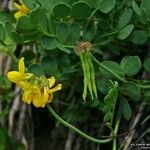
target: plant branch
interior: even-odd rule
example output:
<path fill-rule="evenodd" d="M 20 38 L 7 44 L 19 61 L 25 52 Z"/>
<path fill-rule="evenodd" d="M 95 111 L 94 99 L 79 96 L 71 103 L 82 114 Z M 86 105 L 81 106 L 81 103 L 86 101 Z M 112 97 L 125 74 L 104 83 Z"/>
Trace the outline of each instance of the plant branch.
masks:
<path fill-rule="evenodd" d="M 124 82 L 125 83 L 129 82 L 128 81 L 118 75 L 110 69 L 101 63 L 92 55 L 91 54 L 92 59 L 102 68 L 109 72 L 110 73 L 120 81 Z"/>
<path fill-rule="evenodd" d="M 88 140 L 93 141 L 91 142 L 100 143 L 98 144 L 102 143 L 106 143 L 111 141 L 112 139 L 113 138 L 103 139 L 97 139 L 86 134 L 77 128 L 67 122 L 57 115 L 57 114 L 52 108 L 50 105 L 47 105 L 47 107 L 49 111 L 53 116 L 54 117 L 56 117 L 54 118 L 65 126 L 71 129 L 80 135 Z"/>

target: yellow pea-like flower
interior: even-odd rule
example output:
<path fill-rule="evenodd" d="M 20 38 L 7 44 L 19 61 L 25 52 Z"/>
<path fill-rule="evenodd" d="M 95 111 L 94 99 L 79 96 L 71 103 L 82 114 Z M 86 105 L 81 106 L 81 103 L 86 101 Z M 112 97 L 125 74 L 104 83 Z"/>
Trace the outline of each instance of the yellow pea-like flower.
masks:
<path fill-rule="evenodd" d="M 16 19 L 18 19 L 22 16 L 24 16 L 28 14 L 31 10 L 23 4 L 24 3 L 20 0 L 19 2 L 21 3 L 19 4 L 15 2 L 14 1 L 14 5 L 18 11 L 16 12 L 14 16 L 15 16 Z"/>
<path fill-rule="evenodd" d="M 24 58 L 22 57 L 19 61 L 18 67 L 18 71 L 11 71 L 7 73 L 7 77 L 10 81 L 15 83 L 18 84 L 19 84 L 20 81 L 24 81 L 29 79 L 34 75 L 31 73 L 25 73 L 25 71 Z"/>
<path fill-rule="evenodd" d="M 24 90 L 23 97 L 23 101 L 28 104 L 31 104 L 31 101 L 35 107 L 45 107 L 45 105 L 51 102 L 52 102 L 53 98 L 53 94 L 57 91 L 61 90 L 62 88 L 62 84 L 59 84 L 51 88 L 48 88 L 48 86 L 45 86 L 44 89 L 40 89 L 40 87 L 33 85 L 28 82 L 21 81 L 20 83 L 20 87 Z"/>
<path fill-rule="evenodd" d="M 24 58 L 22 58 L 19 60 L 18 67 L 18 71 L 11 71 L 7 73 L 7 76 L 10 81 L 17 84 L 23 91 L 23 94 L 22 98 L 23 102 L 28 103 L 26 104 L 31 104 L 31 103 L 36 107 L 45 107 L 47 104 L 52 102 L 53 98 L 53 94 L 58 91 L 62 89 L 62 84 L 56 84 L 56 80 L 55 77 L 51 76 L 53 77 L 46 79 L 46 77 L 45 76 L 37 77 L 34 74 L 30 73 L 26 73 L 25 70 L 26 70 L 24 62 Z"/>

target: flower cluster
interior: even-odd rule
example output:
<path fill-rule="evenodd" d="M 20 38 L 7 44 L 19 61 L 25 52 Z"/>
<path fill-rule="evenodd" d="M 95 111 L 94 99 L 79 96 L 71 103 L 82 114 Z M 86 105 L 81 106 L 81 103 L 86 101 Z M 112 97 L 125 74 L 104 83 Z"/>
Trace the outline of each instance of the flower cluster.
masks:
<path fill-rule="evenodd" d="M 22 0 L 18 1 L 21 3 L 19 4 L 15 2 L 14 5 L 18 11 L 16 12 L 14 16 L 15 16 L 16 19 L 21 18 L 19 17 L 24 16 L 30 12 L 31 10 L 23 4 Z"/>
<path fill-rule="evenodd" d="M 48 78 L 48 79 L 44 76 L 38 77 L 31 73 L 26 73 L 25 71 L 24 58 L 21 58 L 19 61 L 18 67 L 18 71 L 11 71 L 7 73 L 7 76 L 10 81 L 17 84 L 18 86 L 22 88 L 23 92 L 23 96 L 22 98 L 25 103 L 29 104 L 34 103 L 32 104 L 36 107 L 45 107 L 45 105 L 51 102 L 52 102 L 53 98 L 53 93 L 57 91 L 61 90 L 62 86 L 62 84 L 59 84 L 55 85 L 56 80 L 55 77 Z"/>

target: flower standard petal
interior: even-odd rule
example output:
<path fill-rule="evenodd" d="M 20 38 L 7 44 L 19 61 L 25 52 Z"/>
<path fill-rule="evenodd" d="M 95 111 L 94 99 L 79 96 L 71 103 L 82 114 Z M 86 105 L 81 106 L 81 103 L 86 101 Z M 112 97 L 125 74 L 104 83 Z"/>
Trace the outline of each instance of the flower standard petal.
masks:
<path fill-rule="evenodd" d="M 19 60 L 18 67 L 19 72 L 24 73 L 25 71 L 24 58 L 23 57 Z"/>

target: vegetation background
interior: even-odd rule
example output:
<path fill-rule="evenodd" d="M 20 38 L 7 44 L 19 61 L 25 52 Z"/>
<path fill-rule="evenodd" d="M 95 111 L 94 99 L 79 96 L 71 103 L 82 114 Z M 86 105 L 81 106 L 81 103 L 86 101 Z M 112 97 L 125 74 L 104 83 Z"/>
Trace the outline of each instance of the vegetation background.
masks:
<path fill-rule="evenodd" d="M 111 149 L 115 150 L 123 149 L 125 150 L 142 148 L 137 144 L 150 144 L 150 61 L 150 0 L 43 0 L 23 0 L 23 3 L 32 11 L 16 20 L 14 16 L 17 10 L 14 6 L 14 1 L 2 0 L 0 2 L 0 150 L 63 150 L 90 150 Z M 51 105 L 60 116 L 69 123 L 80 129 L 87 134 L 97 138 L 113 138 L 110 142 L 101 144 L 90 141 L 77 134 L 56 121 L 46 108 L 36 108 L 31 105 L 28 105 L 22 102 L 21 91 L 18 87 L 8 81 L 6 75 L 9 70 L 16 70 L 18 62 L 20 57 L 24 57 L 28 71 L 33 73 L 38 76 L 45 75 L 46 77 L 55 76 L 58 82 L 63 83 L 63 89 L 55 95 Z M 87 49 L 90 51 L 89 59 L 92 63 L 90 71 L 83 72 L 89 62 L 88 60 L 82 61 L 81 57 L 85 54 Z M 96 85 L 97 96 L 92 99 L 92 94 L 89 86 L 91 82 Z M 88 83 L 86 101 L 84 101 L 82 96 L 85 85 L 83 81 L 86 77 L 89 79 L 85 81 Z M 95 80 L 91 80 L 87 77 L 90 74 L 95 77 Z M 91 43 L 90 48 L 84 45 L 86 42 Z M 16 1 L 15 2 L 20 4 L 20 2 Z"/>

